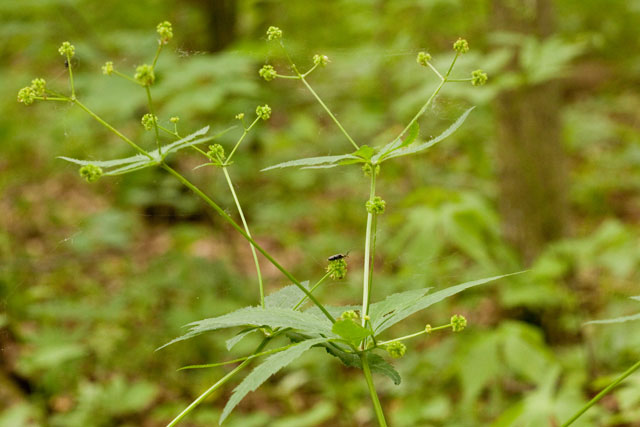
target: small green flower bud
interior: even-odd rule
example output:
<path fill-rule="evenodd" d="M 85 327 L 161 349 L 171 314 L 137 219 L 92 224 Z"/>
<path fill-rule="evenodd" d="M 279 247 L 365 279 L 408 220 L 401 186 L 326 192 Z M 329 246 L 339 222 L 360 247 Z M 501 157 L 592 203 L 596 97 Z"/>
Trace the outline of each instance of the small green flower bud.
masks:
<path fill-rule="evenodd" d="M 259 74 L 266 82 L 274 80 L 277 76 L 277 73 L 273 66 L 269 65 L 265 65 L 259 70 Z"/>
<path fill-rule="evenodd" d="M 454 50 L 461 54 L 467 53 L 469 50 L 469 45 L 467 41 L 467 40 L 460 38 L 454 43 L 453 48 Z"/>
<path fill-rule="evenodd" d="M 452 332 L 459 332 L 463 330 L 467 325 L 467 321 L 465 317 L 461 315 L 455 315 L 451 317 Z"/>
<path fill-rule="evenodd" d="M 425 327 L 425 331 L 428 335 L 429 334 L 432 332 L 432 326 L 429 324 L 428 323 Z"/>
<path fill-rule="evenodd" d="M 176 116 L 169 118 L 169 120 L 170 122 L 175 124 L 179 122 L 180 118 Z"/>
<path fill-rule="evenodd" d="M 280 28 L 274 26 L 270 26 L 266 32 L 268 40 L 274 40 L 281 39 L 283 34 L 281 29 L 278 29 Z"/>
<path fill-rule="evenodd" d="M 45 94 L 46 82 L 43 78 L 37 78 L 31 81 L 31 87 L 36 96 L 44 96 Z"/>
<path fill-rule="evenodd" d="M 345 320 L 349 319 L 354 321 L 358 319 L 359 319 L 359 313 L 353 310 L 349 310 L 342 313 L 342 314 L 340 317 L 340 319 Z"/>
<path fill-rule="evenodd" d="M 34 90 L 30 85 L 19 90 L 17 97 L 18 102 L 22 103 L 27 106 L 32 104 L 34 101 L 36 96 L 37 96 Z"/>
<path fill-rule="evenodd" d="M 406 352 L 406 346 L 402 343 L 398 341 L 394 341 L 396 342 L 389 343 L 386 347 L 386 349 L 389 355 L 394 358 L 400 358 L 404 356 Z"/>
<path fill-rule="evenodd" d="M 224 161 L 225 157 L 226 157 L 224 149 L 220 144 L 209 145 L 209 150 L 207 153 L 208 156 L 213 159 L 219 161 Z"/>
<path fill-rule="evenodd" d="M 157 32 L 160 36 L 161 37 L 160 42 L 162 44 L 166 44 L 173 38 L 172 25 L 169 21 L 165 21 L 160 23 L 157 25 Z"/>
<path fill-rule="evenodd" d="M 378 196 L 375 196 L 372 200 L 368 200 L 365 205 L 367 210 L 367 212 L 374 214 L 383 214 L 386 206 L 386 202 Z"/>
<path fill-rule="evenodd" d="M 136 72 L 134 76 L 135 80 L 144 86 L 151 86 L 155 80 L 155 76 L 154 72 L 153 67 L 147 64 L 143 64 L 136 68 Z"/>
<path fill-rule="evenodd" d="M 364 318 L 365 321 L 370 321 L 371 319 L 369 315 L 365 315 Z"/>
<path fill-rule="evenodd" d="M 238 114 L 234 117 L 238 120 L 243 120 L 244 118 L 244 113 L 240 113 Z"/>
<path fill-rule="evenodd" d="M 473 86 L 481 86 L 485 84 L 487 82 L 488 78 L 487 74 L 482 71 L 482 70 L 479 69 L 472 72 L 472 79 L 471 81 Z"/>
<path fill-rule="evenodd" d="M 430 54 L 425 52 L 419 52 L 416 60 L 419 65 L 424 66 L 428 66 L 428 63 L 432 58 Z"/>
<path fill-rule="evenodd" d="M 345 258 L 341 258 L 330 261 L 327 267 L 327 271 L 332 279 L 337 280 L 341 280 L 346 276 L 347 272 L 347 263 Z"/>
<path fill-rule="evenodd" d="M 88 182 L 94 182 L 102 176 L 103 172 L 101 168 L 94 165 L 91 164 L 83 166 L 79 169 L 79 175 L 83 178 Z"/>
<path fill-rule="evenodd" d="M 103 75 L 112 75 L 114 70 L 113 62 L 112 61 L 108 61 L 101 67 Z"/>
<path fill-rule="evenodd" d="M 268 120 L 270 118 L 271 114 L 271 108 L 267 105 L 263 105 L 265 106 L 259 106 L 256 108 L 256 112 L 257 116 L 264 120 Z"/>
<path fill-rule="evenodd" d="M 313 61 L 314 65 L 319 65 L 323 67 L 327 65 L 330 62 L 328 57 L 329 56 L 316 54 L 316 55 L 313 56 Z"/>
<path fill-rule="evenodd" d="M 372 170 L 376 169 L 375 170 L 376 177 L 379 174 L 380 170 L 380 165 L 377 164 L 374 169 L 370 163 L 366 163 L 362 166 L 362 170 L 365 176 L 371 176 Z"/>
<path fill-rule="evenodd" d="M 143 125 L 144 129 L 148 131 L 152 130 L 157 122 L 157 116 L 151 114 L 151 113 L 148 113 L 144 114 L 141 120 L 141 124 Z"/>
<path fill-rule="evenodd" d="M 67 41 L 64 41 L 58 50 L 60 54 L 60 55 L 64 56 L 73 57 L 75 52 L 75 47 L 72 45 Z"/>

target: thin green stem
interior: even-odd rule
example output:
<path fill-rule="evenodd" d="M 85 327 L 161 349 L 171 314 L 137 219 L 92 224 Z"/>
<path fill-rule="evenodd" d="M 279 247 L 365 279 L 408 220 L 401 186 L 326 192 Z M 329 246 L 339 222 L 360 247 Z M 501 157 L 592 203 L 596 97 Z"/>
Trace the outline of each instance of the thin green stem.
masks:
<path fill-rule="evenodd" d="M 232 378 L 246 366 L 250 363 L 251 359 L 247 359 L 239 365 L 218 381 L 203 393 L 186 408 L 166 426 L 171 427 L 175 426 L 196 407 L 211 394 L 218 389 Z M 266 337 L 253 353 L 258 353 L 266 346 L 270 339 Z"/>
<path fill-rule="evenodd" d="M 154 112 L 153 105 L 150 88 L 148 85 L 145 85 L 146 94 L 147 94 L 148 105 L 149 111 L 151 115 L 153 120 L 156 139 L 156 143 L 158 150 L 159 155 L 162 156 L 161 149 L 159 139 L 159 132 L 158 125 L 157 121 L 158 119 Z"/>
<path fill-rule="evenodd" d="M 364 373 L 367 384 L 370 394 L 376 416 L 380 427 L 387 427 L 387 425 L 382 407 L 381 405 L 376 391 L 367 357 L 367 352 L 360 355 L 362 363 Z"/>
<path fill-rule="evenodd" d="M 76 98 L 75 93 L 75 89 L 73 76 L 71 58 L 69 54 L 67 52 L 66 56 L 67 60 L 67 64 L 69 72 L 69 78 L 70 82 L 71 92 L 72 93 L 71 98 L 74 99 Z"/>
<path fill-rule="evenodd" d="M 472 81 L 472 78 L 467 78 L 463 79 L 448 79 L 447 82 L 468 82 Z"/>
<path fill-rule="evenodd" d="M 252 236 L 251 235 L 249 228 L 244 215 L 243 210 L 239 201 L 229 174 L 226 167 L 222 167 L 222 169 L 229 187 L 231 193 L 233 197 L 245 231 L 248 236 Z M 250 246 L 256 270 L 258 280 L 260 296 L 260 303 L 263 308 L 265 306 L 264 299 L 264 291 L 263 280 L 257 255 L 255 247 L 251 243 Z"/>
<path fill-rule="evenodd" d="M 276 77 L 278 78 L 287 79 L 292 79 L 299 80 L 300 78 L 300 76 L 298 75 L 292 76 L 288 75 L 284 75 L 276 73 Z"/>
<path fill-rule="evenodd" d="M 457 60 L 460 55 L 460 52 L 456 52 L 456 54 L 447 72 L 444 77 L 444 80 L 447 80 L 449 76 L 452 71 Z"/>
<path fill-rule="evenodd" d="M 141 85 L 140 84 L 138 81 L 131 77 L 114 69 L 112 74 L 116 74 L 118 76 L 134 83 L 137 85 Z"/>
<path fill-rule="evenodd" d="M 158 125 L 158 128 L 166 133 L 179 139 L 180 139 L 180 137 L 177 132 L 172 131 L 160 125 Z M 195 146 L 191 146 L 194 147 L 195 149 Z M 206 156 L 206 153 L 205 154 Z"/>
<path fill-rule="evenodd" d="M 101 118 L 77 99 L 74 99 L 73 102 L 86 112 L 92 117 L 123 140 L 140 153 L 153 160 L 155 159 L 146 151 L 124 135 L 108 123 Z"/>
<path fill-rule="evenodd" d="M 37 100 L 50 101 L 56 101 L 73 102 L 68 98 L 64 97 L 41 97 L 37 96 L 33 98 Z"/>
<path fill-rule="evenodd" d="M 368 211 L 367 218 L 364 261 L 363 282 L 363 294 L 362 311 L 361 315 L 362 319 L 362 326 L 365 327 L 366 323 L 366 317 L 368 316 L 370 289 L 370 280 L 371 274 L 370 269 L 372 269 L 373 263 L 371 257 L 371 252 L 372 236 L 375 232 L 373 229 L 373 220 L 374 214 Z M 375 189 L 376 177 L 375 170 L 373 170 L 371 176 L 370 195 L 369 200 L 373 200 L 375 196 Z"/>
<path fill-rule="evenodd" d="M 611 391 L 625 379 L 639 368 L 640 368 L 640 361 L 638 361 L 628 369 L 620 376 L 601 391 L 592 399 L 586 404 L 575 414 L 567 421 L 560 427 L 568 427 L 574 422 L 590 408 L 600 400 Z"/>
<path fill-rule="evenodd" d="M 319 63 L 315 63 L 314 66 L 305 73 L 301 75 L 301 77 L 305 77 L 312 73 L 319 65 Z"/>
<path fill-rule="evenodd" d="M 386 341 L 378 342 L 378 346 L 386 345 L 391 343 L 405 340 L 420 336 L 420 335 L 427 334 L 440 330 L 450 328 L 453 324 L 448 324 L 437 327 L 431 328 L 428 332 L 425 328 L 421 331 L 411 334 L 390 340 Z"/>
<path fill-rule="evenodd" d="M 330 276 L 330 273 L 326 273 L 308 292 L 313 293 L 316 288 L 325 280 Z M 293 310 L 297 310 L 307 299 L 306 295 L 294 306 Z"/>
<path fill-rule="evenodd" d="M 427 64 L 434 73 L 442 80 L 444 80 L 444 78 L 438 70 L 429 62 L 427 62 Z"/>
<path fill-rule="evenodd" d="M 260 117 L 256 117 L 256 118 L 251 124 L 249 127 L 245 128 L 242 134 L 238 140 L 227 158 L 225 162 L 225 166 L 228 165 L 231 159 L 239 146 L 249 132 L 257 123 L 260 119 Z"/>
<path fill-rule="evenodd" d="M 152 68 L 155 68 L 157 62 L 163 45 L 161 42 L 159 42 L 158 47 L 156 51 L 154 59 L 152 63 Z"/>
<path fill-rule="evenodd" d="M 281 272 L 299 288 L 323 313 L 332 323 L 335 323 L 335 319 L 319 301 L 287 270 L 281 265 L 264 249 L 235 222 L 227 213 L 202 191 L 185 177 L 164 163 L 160 166 L 180 181 L 184 185 L 198 195 L 201 199 L 218 213 L 237 231 L 247 240 Z"/>
<path fill-rule="evenodd" d="M 318 101 L 321 105 L 338 127 L 353 146 L 358 151 L 359 147 L 335 116 L 318 95 L 313 89 L 302 75 L 300 75 L 300 79 L 304 84 L 307 88 Z"/>

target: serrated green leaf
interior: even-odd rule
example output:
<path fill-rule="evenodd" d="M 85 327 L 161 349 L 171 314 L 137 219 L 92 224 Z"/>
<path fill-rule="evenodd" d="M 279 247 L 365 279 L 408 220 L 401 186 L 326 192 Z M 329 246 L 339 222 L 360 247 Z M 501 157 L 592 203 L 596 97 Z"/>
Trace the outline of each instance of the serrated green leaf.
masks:
<path fill-rule="evenodd" d="M 192 338 L 206 332 L 221 329 L 240 326 L 268 326 L 272 328 L 291 328 L 296 330 L 313 334 L 322 334 L 331 337 L 336 337 L 331 331 L 331 323 L 325 318 L 317 317 L 306 312 L 301 312 L 283 308 L 278 308 L 246 307 L 218 317 L 203 320 L 189 324 L 190 328 L 189 332 L 182 336 L 177 338 L 162 346 L 158 350 L 177 342 Z"/>
<path fill-rule="evenodd" d="M 389 159 L 412 154 L 425 150 L 431 147 L 449 136 L 457 130 L 464 122 L 470 113 L 475 107 L 472 107 L 467 110 L 447 129 L 443 133 L 432 139 L 423 143 L 413 145 L 398 149 L 389 153 L 389 154 L 380 159 L 380 162 Z"/>
<path fill-rule="evenodd" d="M 400 148 L 405 147 L 409 145 L 415 141 L 419 134 L 420 127 L 417 121 L 416 121 L 410 126 L 408 134 L 406 139 L 401 143 Z"/>
<path fill-rule="evenodd" d="M 393 294 L 387 297 L 382 301 L 370 305 L 369 310 L 369 314 L 374 332 L 378 326 L 379 326 L 390 316 L 396 312 L 401 310 L 416 302 L 416 300 L 424 296 L 432 287 L 406 291 Z"/>
<path fill-rule="evenodd" d="M 98 166 L 102 168 L 106 168 L 128 164 L 142 162 L 151 160 L 148 157 L 141 154 L 137 154 L 137 155 L 125 158 L 104 161 L 98 160 L 83 160 L 62 156 L 58 156 L 57 158 L 76 164 L 83 166 L 86 165 L 93 165 Z"/>
<path fill-rule="evenodd" d="M 375 333 L 378 334 L 411 315 L 445 299 L 451 296 L 470 288 L 484 284 L 506 277 L 524 272 L 518 272 L 468 282 L 447 288 L 443 290 L 419 298 L 413 303 L 404 307 L 403 309 L 395 311 L 391 315 L 387 316 L 375 330 Z"/>
<path fill-rule="evenodd" d="M 372 332 L 358 324 L 352 319 L 339 319 L 332 325 L 332 331 L 344 339 L 353 344 L 356 345 L 365 338 L 372 335 Z"/>
<path fill-rule="evenodd" d="M 640 296 L 633 296 L 629 298 L 635 300 L 637 301 L 640 301 Z"/>
<path fill-rule="evenodd" d="M 301 159 L 289 161 L 270 166 L 261 170 L 262 172 L 278 168 L 294 167 L 303 166 L 315 166 L 329 164 L 334 164 L 341 160 L 353 158 L 357 158 L 349 153 L 344 155 L 328 156 L 324 156 L 308 158 Z"/>
<path fill-rule="evenodd" d="M 258 366 L 235 388 L 220 417 L 219 421 L 220 425 L 237 405 L 249 392 L 254 391 L 270 377 L 289 364 L 298 358 L 313 346 L 326 342 L 328 338 L 318 338 L 304 341 L 288 349 L 268 357 L 263 363 Z"/>
<path fill-rule="evenodd" d="M 238 343 L 247 336 L 257 331 L 260 328 L 254 327 L 250 327 L 241 331 L 233 337 L 227 340 L 226 341 L 226 347 L 229 352 L 237 343 Z"/>
<path fill-rule="evenodd" d="M 393 381 L 395 385 L 399 385 L 401 382 L 401 375 L 395 370 L 393 366 L 386 361 L 380 356 L 374 353 L 370 352 L 368 356 L 369 365 L 372 372 L 381 374 L 387 376 Z M 348 353 L 327 344 L 323 344 L 328 354 L 329 354 L 337 358 L 346 366 L 362 369 L 362 363 L 360 357 L 357 355 L 352 353 Z"/>
<path fill-rule="evenodd" d="M 365 145 L 361 145 L 356 151 L 352 153 L 353 155 L 361 158 L 368 161 L 373 156 L 375 152 L 373 148 L 369 146 Z"/>
<path fill-rule="evenodd" d="M 640 320 L 640 313 L 632 315 L 619 317 L 610 319 L 596 320 L 586 322 L 585 325 L 592 324 L 611 324 L 628 322 L 629 321 Z"/>
<path fill-rule="evenodd" d="M 306 295 L 295 285 L 288 285 L 271 294 L 270 294 L 265 297 L 265 307 L 270 308 L 286 308 L 291 309 Z M 309 281 L 300 282 L 306 289 L 309 289 Z"/>

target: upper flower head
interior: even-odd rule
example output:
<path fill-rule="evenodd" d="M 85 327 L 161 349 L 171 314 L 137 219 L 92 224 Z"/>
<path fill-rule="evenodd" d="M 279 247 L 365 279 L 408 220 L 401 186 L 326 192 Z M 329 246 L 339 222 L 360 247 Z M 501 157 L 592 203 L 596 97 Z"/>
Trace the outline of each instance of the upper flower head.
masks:
<path fill-rule="evenodd" d="M 267 30 L 267 32 L 266 32 L 268 40 L 272 40 L 281 39 L 283 34 L 281 29 L 277 27 L 273 26 L 270 26 Z"/>
<path fill-rule="evenodd" d="M 389 343 L 386 347 L 386 349 L 389 355 L 394 358 L 400 358 L 404 356 L 406 352 L 406 346 L 402 343 L 398 341 L 396 341 Z"/>
<path fill-rule="evenodd" d="M 161 36 L 160 43 L 165 44 L 166 44 L 173 38 L 172 25 L 169 21 L 165 21 L 160 23 L 157 25 L 157 33 Z"/>
<path fill-rule="evenodd" d="M 149 131 L 153 129 L 157 122 L 157 116 L 153 115 L 150 113 L 145 113 L 141 119 L 141 123 L 145 129 L 145 130 Z"/>
<path fill-rule="evenodd" d="M 17 100 L 25 105 L 31 105 L 34 101 L 36 96 L 37 96 L 32 87 L 30 85 L 19 90 L 17 97 Z"/>
<path fill-rule="evenodd" d="M 271 108 L 267 105 L 263 105 L 265 106 L 258 106 L 256 109 L 256 113 L 258 117 L 264 120 L 266 120 L 270 118 L 271 114 Z"/>
<path fill-rule="evenodd" d="M 461 54 L 467 53 L 469 50 L 469 45 L 466 39 L 459 38 L 453 45 L 454 50 Z"/>
<path fill-rule="evenodd" d="M 107 61 L 102 67 L 102 73 L 106 75 L 112 75 L 113 71 L 114 71 L 113 62 L 111 61 Z"/>
<path fill-rule="evenodd" d="M 88 182 L 94 182 L 102 176 L 103 172 L 101 168 L 94 165 L 91 164 L 80 167 L 79 172 L 80 176 L 84 178 Z"/>
<path fill-rule="evenodd" d="M 316 65 L 325 66 L 330 62 L 328 57 L 329 56 L 316 54 L 313 58 L 313 63 Z"/>
<path fill-rule="evenodd" d="M 75 52 L 75 47 L 72 45 L 67 41 L 64 41 L 58 50 L 60 54 L 60 55 L 64 56 L 73 57 Z"/>
<path fill-rule="evenodd" d="M 270 65 L 264 65 L 259 71 L 259 75 L 267 81 L 269 81 L 274 80 L 277 76 L 276 70 Z"/>
<path fill-rule="evenodd" d="M 432 58 L 430 54 L 425 52 L 419 52 L 416 59 L 417 63 L 423 66 L 428 66 L 428 63 Z"/>
<path fill-rule="evenodd" d="M 135 79 L 141 84 L 145 86 L 151 86 L 155 80 L 155 76 L 154 72 L 153 67 L 147 64 L 143 64 L 136 68 Z"/>
<path fill-rule="evenodd" d="M 37 78 L 31 81 L 31 88 L 32 88 L 36 96 L 44 96 L 45 92 L 46 85 L 46 81 L 41 78 Z"/>
<path fill-rule="evenodd" d="M 451 323 L 452 331 L 455 332 L 459 332 L 463 330 L 467 325 L 467 321 L 465 317 L 461 315 L 455 315 L 451 316 Z"/>

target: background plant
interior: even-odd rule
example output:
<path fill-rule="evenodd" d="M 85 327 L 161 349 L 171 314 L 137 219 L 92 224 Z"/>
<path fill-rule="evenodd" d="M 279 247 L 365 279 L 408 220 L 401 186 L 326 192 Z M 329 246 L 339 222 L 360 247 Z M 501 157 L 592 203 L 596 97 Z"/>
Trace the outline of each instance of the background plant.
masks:
<path fill-rule="evenodd" d="M 478 106 L 455 135 L 415 163 L 387 163 L 379 190 L 390 206 L 378 238 L 386 242 L 376 263 L 383 291 L 392 293 L 418 286 L 440 286 L 520 269 L 519 252 L 502 237 L 496 136 L 505 123 L 494 100 L 510 84 L 525 87 L 537 61 L 557 89 L 562 144 L 566 150 L 571 234 L 545 248 L 525 282 L 515 278 L 481 293 L 467 293 L 433 307 L 433 318 L 445 319 L 453 311 L 475 319 L 464 340 L 444 335 L 418 343 L 397 365 L 406 380 L 399 386 L 378 384 L 395 425 L 489 424 L 508 408 L 511 417 L 541 415 L 540 402 L 559 402 L 544 407 L 561 422 L 636 360 L 637 335 L 632 324 L 582 328 L 583 321 L 633 313 L 638 261 L 636 203 L 634 55 L 637 14 L 628 2 L 608 2 L 604 16 L 601 2 L 550 1 L 556 18 L 552 43 L 516 24 L 508 34 L 497 35 L 493 5 L 486 2 L 392 2 L 366 7 L 351 1 L 305 7 L 278 2 L 237 2 L 236 28 L 224 39 L 210 22 L 209 4 L 182 3 L 174 6 L 113 2 L 98 9 L 85 1 L 3 4 L 2 81 L 2 187 L 0 302 L 8 320 L 2 330 L 2 401 L 11 426 L 46 417 L 51 423 L 88 425 L 97 410 L 115 424 L 167 421 L 211 383 L 199 373 L 174 373 L 175 366 L 210 361 L 203 355 L 224 350 L 224 343 L 206 339 L 191 340 L 159 358 L 151 351 L 169 335 L 179 335 L 181 324 L 209 315 L 210 304 L 223 305 L 221 311 L 256 302 L 256 296 L 237 292 L 238 283 L 255 290 L 255 272 L 248 246 L 219 221 L 211 221 L 200 203 L 171 178 L 152 168 L 84 186 L 71 167 L 66 174 L 55 156 L 113 158 L 126 156 L 127 147 L 76 109 L 58 105 L 25 109 L 15 103 L 15 90 L 41 74 L 54 86 L 62 89 L 67 71 L 57 51 L 61 35 L 77 43 L 77 82 L 86 101 L 137 141 L 143 133 L 152 148 L 153 137 L 139 124 L 147 99 L 123 80 L 103 77 L 99 70 L 107 58 L 131 73 L 157 47 L 148 30 L 167 17 L 181 30 L 163 56 L 153 95 L 165 119 L 180 111 L 181 121 L 224 130 L 238 110 L 250 113 L 267 99 L 275 111 L 270 124 L 253 129 L 230 172 L 239 189 L 252 234 L 264 239 L 275 226 L 284 233 L 268 239 L 270 249 L 301 277 L 312 277 L 328 254 L 361 247 L 361 194 L 352 194 L 363 180 L 358 169 L 266 173 L 255 183 L 255 170 L 298 157 L 345 152 L 345 140 L 312 97 L 288 80 L 264 83 L 255 71 L 266 61 L 284 72 L 286 64 L 278 46 L 263 41 L 263 30 L 272 22 L 297 36 L 287 44 L 295 60 L 305 66 L 315 51 L 331 57 L 330 70 L 313 76 L 313 86 L 357 141 L 371 141 L 385 128 L 391 133 L 370 145 L 384 144 L 402 129 L 397 126 L 418 110 L 438 80 L 425 78 L 424 69 L 410 65 L 420 50 L 431 52 L 446 67 L 450 41 L 464 34 L 474 43 L 459 65 L 461 74 L 473 71 L 465 62 L 486 66 L 491 84 L 469 91 L 465 85 L 452 85 L 438 97 L 430 114 L 435 132 L 451 125 L 467 104 Z M 309 378 L 352 374 L 312 351 L 295 364 L 305 370 L 284 371 L 240 407 L 242 424 L 268 425 L 269 413 L 292 414 L 292 423 L 365 424 L 369 415 L 366 392 L 355 376 L 352 386 L 338 388 Z M 634 403 L 638 388 L 632 377 L 584 417 L 587 424 L 607 425 L 637 419 Z M 234 213 L 234 203 L 220 172 L 205 168 L 190 176 Z M 195 413 L 194 424 L 211 425 L 223 409 L 210 403 Z M 336 301 L 350 302 L 357 283 L 331 285 L 326 289 Z M 121 384 L 139 395 L 136 411 L 117 404 Z M 525 50 L 524 70 L 503 68 L 504 59 Z M 283 283 L 267 265 L 263 272 L 268 293 Z M 175 166 L 185 171 L 201 163 L 195 157 L 180 155 Z M 582 54 L 571 59 L 563 47 L 582 43 Z M 535 373 L 553 368 L 560 371 L 557 382 Z M 522 365 L 518 354 L 536 355 L 537 364 Z M 223 134 L 219 142 L 232 146 L 238 133 Z M 250 336 L 236 351 L 251 351 L 256 344 Z M 233 245 L 222 251 L 213 242 L 222 236 Z M 329 226 L 340 234 L 329 239 L 317 230 Z M 322 153 L 310 142 L 318 138 L 327 146 Z M 316 25 L 319 14 L 330 18 L 331 25 Z M 351 278 L 361 268 L 350 258 Z M 423 327 L 423 317 L 403 331 Z M 326 206 L 322 216 L 315 215 L 319 202 Z M 305 238 L 306 251 L 292 244 Z M 247 193 L 249 181 L 260 198 Z M 303 191 L 307 198 L 283 197 Z M 122 355 L 125 346 L 135 358 Z"/>

